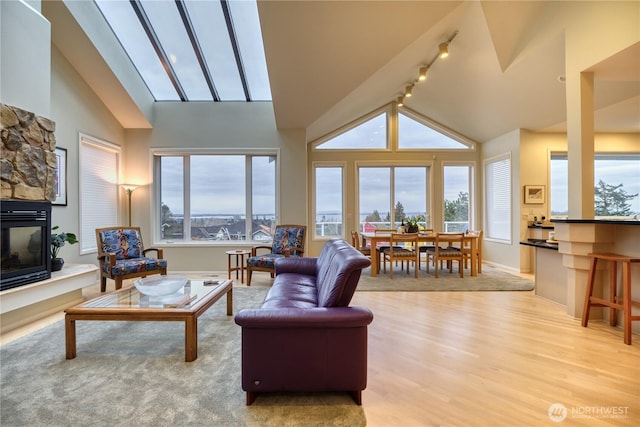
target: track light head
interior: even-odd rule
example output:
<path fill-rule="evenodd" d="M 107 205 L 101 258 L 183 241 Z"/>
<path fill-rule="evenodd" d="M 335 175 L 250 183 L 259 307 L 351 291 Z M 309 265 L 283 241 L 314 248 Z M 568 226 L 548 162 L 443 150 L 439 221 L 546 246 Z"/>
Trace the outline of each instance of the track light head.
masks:
<path fill-rule="evenodd" d="M 448 42 L 444 42 L 439 45 L 439 56 L 440 58 L 444 58 L 448 57 L 449 53 L 448 52 Z"/>
<path fill-rule="evenodd" d="M 398 107 L 402 107 L 404 105 L 403 100 L 403 96 L 398 96 L 397 99 L 397 105 Z"/>
<path fill-rule="evenodd" d="M 426 67 L 421 67 L 419 73 L 418 81 L 425 81 L 427 78 L 427 72 L 428 68 Z"/>
<path fill-rule="evenodd" d="M 411 97 L 412 95 L 412 91 L 413 85 L 408 85 L 405 90 L 405 97 Z"/>

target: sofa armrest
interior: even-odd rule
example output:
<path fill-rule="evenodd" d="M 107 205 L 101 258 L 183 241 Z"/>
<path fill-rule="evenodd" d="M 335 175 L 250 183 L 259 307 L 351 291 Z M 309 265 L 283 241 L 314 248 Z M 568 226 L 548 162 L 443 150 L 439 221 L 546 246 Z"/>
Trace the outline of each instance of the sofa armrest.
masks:
<path fill-rule="evenodd" d="M 277 309 L 244 309 L 239 311 L 235 317 L 235 322 L 243 328 L 264 329 L 294 328 L 298 329 L 329 328 L 348 328 L 368 326 L 373 321 L 373 314 L 367 307 L 335 307 L 325 308 L 319 307 L 301 309 L 297 308 Z"/>
<path fill-rule="evenodd" d="M 279 258 L 275 260 L 275 274 L 277 275 L 283 273 L 292 273 L 310 276 L 316 276 L 316 267 L 318 258 L 312 257 L 303 258 L 301 257 L 286 257 L 284 258 Z"/>

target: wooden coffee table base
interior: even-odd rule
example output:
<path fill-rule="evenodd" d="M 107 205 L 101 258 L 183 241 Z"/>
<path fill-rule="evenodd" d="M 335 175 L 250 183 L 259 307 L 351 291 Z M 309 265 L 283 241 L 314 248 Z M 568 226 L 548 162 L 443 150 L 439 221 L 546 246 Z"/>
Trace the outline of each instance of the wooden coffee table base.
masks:
<path fill-rule="evenodd" d="M 129 288 L 119 290 L 110 294 L 65 310 L 65 331 L 66 359 L 72 359 L 76 357 L 76 321 L 181 321 L 185 323 L 185 362 L 191 362 L 197 359 L 197 349 L 198 317 L 203 313 L 225 294 L 227 298 L 227 315 L 231 316 L 233 312 L 232 281 L 228 280 L 203 297 L 195 301 L 192 306 L 181 308 L 157 308 L 135 307 L 122 308 L 110 307 L 92 307 L 91 304 L 102 299 L 111 297 L 115 294 L 127 292 L 138 292 Z"/>

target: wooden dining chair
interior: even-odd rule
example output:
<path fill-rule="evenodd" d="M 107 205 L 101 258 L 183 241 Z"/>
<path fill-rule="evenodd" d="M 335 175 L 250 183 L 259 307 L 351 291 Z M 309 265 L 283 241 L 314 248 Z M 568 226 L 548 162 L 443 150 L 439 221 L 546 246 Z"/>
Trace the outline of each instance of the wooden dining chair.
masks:
<path fill-rule="evenodd" d="M 363 236 L 360 235 L 358 231 L 351 231 L 352 242 L 352 246 L 362 253 L 364 255 L 370 257 L 371 253 L 371 247 L 366 245 L 366 242 Z"/>
<path fill-rule="evenodd" d="M 420 254 L 421 260 L 422 262 L 423 258 L 422 255 L 425 254 L 424 261 L 427 261 L 426 253 L 428 249 L 432 249 L 436 247 L 435 246 L 431 244 L 424 244 L 424 241 L 422 245 L 421 243 L 418 248 Z M 419 232 L 420 235 L 432 235 L 434 231 L 433 229 L 421 229 Z"/>
<path fill-rule="evenodd" d="M 450 272 L 453 273 L 453 261 L 458 261 L 458 266 L 460 277 L 463 278 L 464 274 L 464 261 L 465 257 L 462 250 L 463 246 L 464 233 L 440 233 L 436 233 L 435 243 L 435 247 L 427 250 L 427 266 L 426 264 L 427 273 L 429 273 L 429 261 L 434 262 L 435 276 L 438 279 L 440 266 L 439 268 L 438 264 L 439 261 L 446 261 Z"/>
<path fill-rule="evenodd" d="M 390 271 L 390 278 L 393 278 L 394 269 L 393 266 L 393 262 L 401 261 L 402 270 L 404 270 L 404 262 L 407 261 L 407 273 L 409 273 L 410 264 L 413 263 L 415 276 L 417 279 L 420 263 L 420 254 L 418 250 L 418 233 L 392 233 L 390 236 L 390 246 L 381 252 L 384 258 L 384 271 L 386 274 L 386 262 L 389 261 Z"/>
<path fill-rule="evenodd" d="M 374 249 L 378 251 L 378 271 L 380 271 L 380 264 L 381 262 L 385 262 L 383 252 L 384 250 L 389 249 L 389 244 L 378 244 L 376 248 Z M 377 228 L 374 230 L 374 234 L 388 234 L 397 233 L 397 229 L 385 229 Z M 403 267 L 404 269 L 404 264 Z"/>
<path fill-rule="evenodd" d="M 476 258 L 474 259 L 472 258 L 471 247 L 471 243 L 469 240 L 465 240 L 463 245 L 462 250 L 465 256 L 465 260 L 464 264 L 466 269 L 468 266 L 468 262 L 477 262 L 477 274 L 482 273 L 481 261 L 482 259 L 482 248 L 483 230 L 467 230 L 464 235 L 473 235 L 477 236 L 476 251 Z"/>

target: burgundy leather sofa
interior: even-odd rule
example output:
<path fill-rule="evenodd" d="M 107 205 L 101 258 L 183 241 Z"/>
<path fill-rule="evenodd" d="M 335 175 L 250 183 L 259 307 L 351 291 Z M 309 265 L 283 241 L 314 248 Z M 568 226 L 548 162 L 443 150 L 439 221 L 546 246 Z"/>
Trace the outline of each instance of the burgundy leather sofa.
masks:
<path fill-rule="evenodd" d="M 363 268 L 370 266 L 370 260 L 342 239 L 334 239 L 327 242 L 318 258 L 282 258 L 275 262 L 275 280 L 266 297 L 261 308 L 240 310 L 235 318 L 235 322 L 242 327 L 242 387 L 246 394 L 246 404 L 250 406 L 260 392 L 309 392 L 348 391 L 357 404 L 361 404 L 361 392 L 366 388 L 367 372 L 367 327 L 373 320 L 373 313 L 365 307 L 349 307 Z"/>

